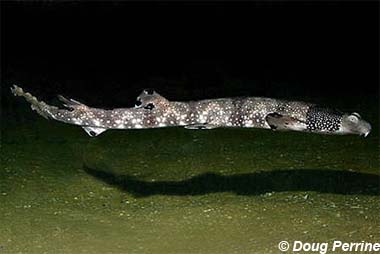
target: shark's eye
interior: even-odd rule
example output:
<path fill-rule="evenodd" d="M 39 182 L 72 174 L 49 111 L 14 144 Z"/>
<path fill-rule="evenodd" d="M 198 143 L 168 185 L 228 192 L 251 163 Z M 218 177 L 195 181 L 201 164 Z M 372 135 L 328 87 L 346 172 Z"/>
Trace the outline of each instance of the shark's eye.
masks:
<path fill-rule="evenodd" d="M 348 116 L 349 121 L 354 122 L 352 123 L 357 123 L 359 120 L 359 118 L 355 115 L 353 114 Z"/>
<path fill-rule="evenodd" d="M 155 107 L 153 103 L 150 103 L 148 104 L 143 108 L 146 109 L 152 110 L 154 107 L 155 109 Z"/>

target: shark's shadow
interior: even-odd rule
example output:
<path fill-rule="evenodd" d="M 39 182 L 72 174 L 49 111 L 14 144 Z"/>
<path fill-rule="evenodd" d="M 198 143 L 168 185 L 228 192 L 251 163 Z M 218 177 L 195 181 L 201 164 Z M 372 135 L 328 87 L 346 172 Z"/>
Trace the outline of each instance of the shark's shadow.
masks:
<path fill-rule="evenodd" d="M 354 194 L 380 196 L 380 175 L 337 170 L 300 169 L 292 170 L 282 170 L 265 172 L 263 171 L 251 173 L 225 176 L 213 173 L 206 173 L 181 181 L 158 181 L 152 182 L 139 180 L 132 176 L 127 175 L 123 175 L 91 168 L 84 166 L 84 170 L 90 175 L 110 185 L 115 186 L 121 190 L 140 197 L 154 195 L 201 195 L 209 193 L 224 192 L 231 192 L 241 195 L 258 195 L 269 192 L 300 191 L 314 191 L 322 193 L 329 193 L 350 195 Z"/>

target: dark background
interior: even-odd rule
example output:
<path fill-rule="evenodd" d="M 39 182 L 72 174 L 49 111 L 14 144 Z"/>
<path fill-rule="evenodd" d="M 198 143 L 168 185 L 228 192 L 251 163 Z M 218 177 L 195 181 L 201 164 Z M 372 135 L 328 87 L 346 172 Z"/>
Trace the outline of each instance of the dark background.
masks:
<path fill-rule="evenodd" d="M 63 94 L 80 100 L 92 106 L 107 107 L 124 107 L 132 105 L 136 96 L 143 88 L 152 87 L 171 100 L 185 100 L 231 96 L 262 96 L 304 99 L 315 101 L 324 97 L 339 99 L 356 97 L 359 101 L 379 97 L 379 6 L 377 2 L 289 2 L 196 3 L 172 2 L 165 3 L 147 2 L 112 2 L 1 2 L 1 29 L 2 93 L 8 94 L 8 87 L 15 82 L 48 102 L 57 94 Z"/>

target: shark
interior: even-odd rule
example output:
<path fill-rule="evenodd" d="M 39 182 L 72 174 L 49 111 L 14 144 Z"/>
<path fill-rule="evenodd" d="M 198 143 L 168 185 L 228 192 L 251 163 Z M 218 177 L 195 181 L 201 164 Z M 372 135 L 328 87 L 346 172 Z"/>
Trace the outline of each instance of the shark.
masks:
<path fill-rule="evenodd" d="M 32 109 L 45 118 L 79 126 L 83 128 L 89 136 L 95 137 L 110 129 L 143 129 L 173 127 L 181 127 L 194 130 L 205 130 L 219 128 L 259 128 L 277 131 L 298 131 L 311 133 L 340 135 L 353 134 L 367 137 L 371 130 L 371 125 L 361 117 L 359 113 L 344 113 L 336 109 L 302 101 L 292 101 L 262 97 L 243 97 L 208 99 L 193 101 L 171 101 L 152 89 L 144 89 L 138 96 L 134 107 L 128 108 L 117 108 L 109 110 L 105 109 L 90 107 L 76 100 L 67 98 L 58 94 L 58 99 L 63 103 L 64 109 L 51 105 L 39 100 L 34 96 L 17 85 L 12 85 L 11 90 L 14 95 L 23 97 L 30 104 Z"/>

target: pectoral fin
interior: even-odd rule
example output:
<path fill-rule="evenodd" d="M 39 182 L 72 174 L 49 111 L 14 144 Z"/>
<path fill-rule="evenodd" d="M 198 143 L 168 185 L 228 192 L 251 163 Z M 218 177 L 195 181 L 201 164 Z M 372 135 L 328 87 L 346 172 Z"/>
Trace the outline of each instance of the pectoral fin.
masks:
<path fill-rule="evenodd" d="M 85 126 L 87 127 L 82 127 L 86 132 L 89 136 L 94 137 L 98 136 L 99 135 L 108 129 L 96 127 L 89 127 Z"/>
<path fill-rule="evenodd" d="M 286 115 L 283 115 L 275 112 L 267 115 L 265 118 L 266 121 L 272 130 L 287 130 L 302 131 L 307 129 L 306 124 L 305 122 L 290 116 Z"/>
<path fill-rule="evenodd" d="M 212 129 L 217 128 L 220 126 L 204 123 L 206 124 L 195 124 L 183 126 L 185 127 L 183 128 L 195 130 L 199 130 Z"/>

